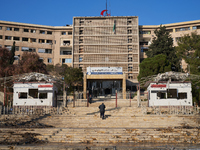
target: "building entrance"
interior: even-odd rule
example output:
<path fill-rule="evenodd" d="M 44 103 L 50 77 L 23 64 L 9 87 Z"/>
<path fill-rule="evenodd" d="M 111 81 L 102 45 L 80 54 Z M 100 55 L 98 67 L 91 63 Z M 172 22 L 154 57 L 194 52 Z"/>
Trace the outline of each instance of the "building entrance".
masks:
<path fill-rule="evenodd" d="M 88 80 L 87 83 L 87 88 L 89 91 L 89 95 L 90 93 L 93 97 L 100 98 L 111 97 L 115 97 L 116 89 L 118 93 L 122 93 L 122 80 Z"/>

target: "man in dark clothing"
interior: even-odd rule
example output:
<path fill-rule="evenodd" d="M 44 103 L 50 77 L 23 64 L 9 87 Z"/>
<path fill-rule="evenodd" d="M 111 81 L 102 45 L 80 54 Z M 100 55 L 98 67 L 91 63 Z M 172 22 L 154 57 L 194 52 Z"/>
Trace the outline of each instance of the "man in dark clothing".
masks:
<path fill-rule="evenodd" d="M 100 118 L 104 119 L 105 108 L 106 108 L 103 102 L 99 107 L 100 111 Z"/>

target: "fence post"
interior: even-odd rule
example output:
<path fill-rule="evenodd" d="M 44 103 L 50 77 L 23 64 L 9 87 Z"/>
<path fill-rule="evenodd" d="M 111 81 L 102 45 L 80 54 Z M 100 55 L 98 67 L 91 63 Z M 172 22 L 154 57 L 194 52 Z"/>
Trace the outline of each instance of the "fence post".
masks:
<path fill-rule="evenodd" d="M 116 109 L 117 107 L 117 89 L 116 91 Z"/>

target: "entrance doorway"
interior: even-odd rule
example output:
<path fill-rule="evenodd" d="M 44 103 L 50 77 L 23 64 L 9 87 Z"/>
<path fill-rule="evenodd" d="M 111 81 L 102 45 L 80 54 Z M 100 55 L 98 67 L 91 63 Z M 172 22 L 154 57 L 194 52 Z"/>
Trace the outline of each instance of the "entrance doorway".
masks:
<path fill-rule="evenodd" d="M 88 80 L 87 83 L 87 90 L 89 90 L 89 94 L 92 94 L 93 97 L 99 98 L 112 97 L 112 96 L 114 97 L 115 95 L 116 89 L 118 93 L 122 92 L 122 80 Z"/>

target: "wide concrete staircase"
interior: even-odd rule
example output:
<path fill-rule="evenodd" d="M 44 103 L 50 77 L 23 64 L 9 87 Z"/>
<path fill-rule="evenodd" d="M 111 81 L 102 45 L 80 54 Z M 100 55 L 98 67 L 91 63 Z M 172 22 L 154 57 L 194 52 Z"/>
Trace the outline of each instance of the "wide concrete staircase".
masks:
<path fill-rule="evenodd" d="M 71 143 L 141 143 L 151 142 L 156 143 L 200 143 L 200 131 L 198 119 L 195 119 L 199 116 L 185 116 L 163 115 L 147 115 L 143 113 L 143 108 L 139 108 L 136 106 L 136 102 L 132 102 L 131 107 L 115 107 L 115 103 L 114 99 L 109 101 L 104 101 L 106 106 L 105 119 L 101 119 L 100 116 L 98 107 L 103 101 L 97 101 L 93 103 L 88 107 L 73 107 L 72 108 L 73 104 L 69 104 L 67 109 L 63 110 L 62 114 L 58 114 L 50 115 L 38 120 L 39 123 L 47 125 L 48 126 L 53 126 L 49 128 L 30 128 L 22 129 L 20 128 L 12 130 L 7 128 L 0 129 L 0 139 L 3 140 L 7 139 L 12 142 L 22 140 L 23 136 L 16 136 L 22 134 L 34 134 L 34 138 L 41 141 L 56 143 L 58 142 Z M 121 104 L 124 102 L 120 102 Z"/>

